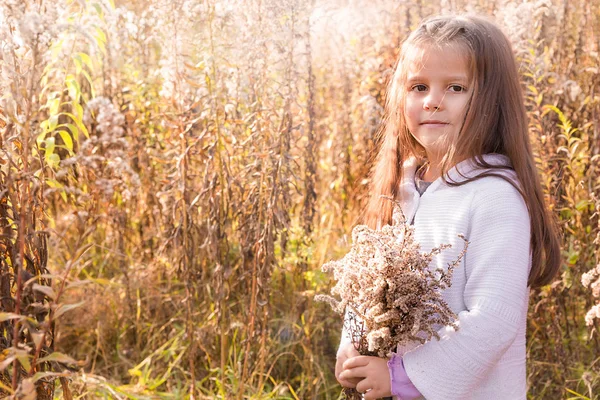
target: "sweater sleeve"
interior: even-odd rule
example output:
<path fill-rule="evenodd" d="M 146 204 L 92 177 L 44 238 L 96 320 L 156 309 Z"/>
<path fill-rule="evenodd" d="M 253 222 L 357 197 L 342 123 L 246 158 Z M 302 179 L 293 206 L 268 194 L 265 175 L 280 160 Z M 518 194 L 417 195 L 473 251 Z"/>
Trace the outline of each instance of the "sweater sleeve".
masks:
<path fill-rule="evenodd" d="M 529 290 L 527 286 L 530 262 L 530 220 L 526 205 L 520 194 L 509 184 L 503 181 L 497 183 L 492 190 L 476 193 L 471 206 L 469 232 L 465 233 L 470 243 L 464 261 L 465 271 L 458 270 L 454 273 L 463 273 L 467 276 L 463 294 L 466 310 L 458 314 L 459 329 L 455 330 L 451 327 L 444 327 L 439 331 L 440 341 L 433 339 L 404 355 L 404 365 L 410 379 L 427 400 L 456 399 L 468 398 L 473 389 L 484 380 L 486 376 L 514 341 L 527 308 Z"/>
<path fill-rule="evenodd" d="M 388 369 L 390 376 L 391 390 L 391 394 L 398 397 L 401 400 L 410 400 L 420 398 L 421 394 L 415 386 L 411 382 L 406 373 L 402 358 L 395 353 L 388 362 Z"/>

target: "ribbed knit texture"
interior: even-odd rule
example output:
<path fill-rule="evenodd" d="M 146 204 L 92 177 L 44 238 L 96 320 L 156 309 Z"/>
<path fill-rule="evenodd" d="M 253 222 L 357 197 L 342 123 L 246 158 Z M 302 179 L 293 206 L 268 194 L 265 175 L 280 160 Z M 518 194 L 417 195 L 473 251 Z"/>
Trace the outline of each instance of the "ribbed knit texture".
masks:
<path fill-rule="evenodd" d="M 445 327 L 439 330 L 441 340 L 433 340 L 406 353 L 403 358 L 407 375 L 427 400 L 471 399 L 492 400 L 515 400 L 526 399 L 526 376 L 525 365 L 526 355 L 525 336 L 529 291 L 527 283 L 531 263 L 530 248 L 530 221 L 525 202 L 517 190 L 509 183 L 498 177 L 487 177 L 456 187 L 451 187 L 438 178 L 420 197 L 414 186 L 414 164 L 410 161 L 405 164 L 405 175 L 401 187 L 404 211 L 408 220 L 412 220 L 415 227 L 415 237 L 425 251 L 444 243 L 452 243 L 454 248 L 443 251 L 434 261 L 431 266 L 446 268 L 448 263 L 455 259 L 462 248 L 462 241 L 456 236 L 462 232 L 471 243 L 461 265 L 454 272 L 452 286 L 443 293 L 444 298 L 459 318 L 459 330 Z M 449 171 L 449 177 L 457 182 L 480 173 L 468 159 Z M 500 155 L 486 155 L 485 159 L 488 163 L 507 165 L 509 159 Z M 513 171 L 503 173 L 516 181 Z"/>
<path fill-rule="evenodd" d="M 434 339 L 407 352 L 403 358 L 407 375 L 426 400 L 470 399 L 475 400 L 526 400 L 526 321 L 529 293 L 527 282 L 531 264 L 529 215 L 523 198 L 511 184 L 498 177 L 485 177 L 461 186 L 449 186 L 438 177 L 420 197 L 413 182 L 417 165 L 413 159 L 404 163 L 404 176 L 400 189 L 402 208 L 408 221 L 415 225 L 415 238 L 421 245 L 423 253 L 446 242 L 454 245 L 434 258 L 431 268 L 447 268 L 448 264 L 457 258 L 464 245 L 458 234 L 464 234 L 470 242 L 466 255 L 454 272 L 451 287 L 443 292 L 443 298 L 458 316 L 459 330 L 448 327 L 439 327 L 440 341 Z M 449 171 L 447 176 L 452 180 L 458 182 L 483 172 L 475 169 L 471 160 L 465 160 Z M 508 157 L 491 154 L 483 156 L 486 162 L 497 165 L 509 165 Z M 502 170 L 504 175 L 516 182 L 515 172 Z M 349 341 L 349 337 L 344 330 L 340 346 Z M 402 354 L 408 349 L 398 349 Z"/>

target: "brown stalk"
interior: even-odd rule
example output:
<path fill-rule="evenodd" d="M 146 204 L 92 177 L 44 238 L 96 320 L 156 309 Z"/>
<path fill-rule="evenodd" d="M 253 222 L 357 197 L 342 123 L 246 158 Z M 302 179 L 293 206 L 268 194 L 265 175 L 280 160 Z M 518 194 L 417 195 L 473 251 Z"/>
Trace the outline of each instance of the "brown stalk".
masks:
<path fill-rule="evenodd" d="M 310 32 L 311 26 L 309 22 L 305 41 L 306 45 L 307 61 L 308 67 L 307 76 L 308 104 L 307 102 L 308 117 L 307 144 L 305 150 L 305 177 L 304 175 L 305 193 L 303 207 L 303 229 L 309 236 L 313 230 L 313 221 L 315 213 L 316 194 L 315 190 L 316 172 L 315 149 L 316 151 L 315 128 L 316 117 L 315 106 L 315 77 L 313 71 L 313 59 L 311 47 L 311 36 Z M 310 13 L 314 7 L 314 0 L 311 0 Z"/>
<path fill-rule="evenodd" d="M 218 273 L 222 275 L 220 289 L 221 293 L 218 297 L 218 309 L 220 344 L 220 378 L 223 383 L 225 380 L 225 374 L 227 359 L 228 338 L 227 337 L 227 307 L 225 303 L 224 289 L 225 279 L 225 272 L 228 268 L 228 263 L 226 254 L 222 254 L 222 249 L 223 245 L 220 240 L 227 240 L 221 231 L 223 227 L 222 224 L 228 216 L 226 212 L 225 197 L 227 193 L 224 166 L 224 162 L 222 152 L 226 151 L 221 132 L 217 100 L 215 93 L 216 90 L 211 83 L 218 83 L 217 67 L 215 61 L 217 57 L 217 52 L 215 49 L 215 40 L 213 28 L 214 11 L 214 4 L 209 4 L 209 18 L 208 25 L 209 33 L 210 51 L 212 56 L 211 69 L 211 77 L 207 79 L 208 91 L 213 99 L 211 104 L 213 115 L 215 119 L 214 126 L 214 132 L 216 136 L 215 162 L 217 167 L 218 181 L 220 191 L 219 200 L 217 207 L 217 218 L 218 222 L 217 227 L 217 264 L 223 266 Z"/>
<path fill-rule="evenodd" d="M 242 398 L 244 385 L 246 384 L 246 380 L 248 369 L 248 364 L 250 356 L 250 349 L 251 343 L 254 337 L 254 330 L 256 311 L 257 298 L 258 294 L 257 283 L 258 267 L 259 259 L 263 257 L 263 248 L 258 240 L 253 247 L 254 258 L 252 266 L 252 277 L 250 299 L 249 317 L 250 317 L 247 333 L 244 358 L 240 383 L 240 387 L 237 395 L 239 400 Z M 258 220 L 259 226 L 262 219 L 262 203 L 263 199 L 262 192 L 264 177 L 264 164 L 261 172 L 258 197 L 259 201 L 259 211 Z"/>
<path fill-rule="evenodd" d="M 185 114 L 182 108 L 181 99 L 173 101 L 176 113 L 176 123 L 179 140 L 179 147 L 180 161 L 177 166 L 179 171 L 179 184 L 181 196 L 182 231 L 181 229 L 182 247 L 181 267 L 185 281 L 185 289 L 186 317 L 185 324 L 189 345 L 188 356 L 189 372 L 191 376 L 189 389 L 190 399 L 194 400 L 196 395 L 196 372 L 195 363 L 196 351 L 195 326 L 192 308 L 195 297 L 195 292 L 193 266 L 193 250 L 190 241 L 190 233 L 193 223 L 190 219 L 189 213 L 190 203 L 188 185 L 189 153 L 188 132 L 186 125 Z M 180 35 L 177 14 L 177 4 L 173 1 L 170 5 L 173 32 L 172 39 L 172 49 L 178 53 L 177 41 Z M 183 83 L 181 78 L 185 72 L 184 67 L 179 62 L 179 54 L 175 54 L 176 68 L 176 86 L 173 95 L 183 97 L 182 90 Z"/>
<path fill-rule="evenodd" d="M 29 145 L 32 113 L 32 108 L 34 101 L 33 87 L 34 83 L 34 77 L 37 65 L 38 54 L 37 41 L 32 48 L 32 54 L 31 71 L 28 75 L 27 88 L 27 93 L 30 97 L 26 101 L 25 123 L 23 129 L 23 139 L 22 137 L 23 148 L 21 160 L 23 164 L 21 171 L 22 177 L 19 204 L 19 215 L 20 213 L 18 233 L 19 261 L 13 266 L 18 268 L 13 270 L 16 275 L 16 281 L 17 285 L 15 297 L 15 314 L 21 314 L 21 299 L 23 287 L 22 275 L 21 270 L 26 267 L 25 258 L 25 239 L 27 228 L 26 216 L 30 216 L 30 205 L 29 180 L 24 178 L 28 175 L 29 165 L 28 163 L 30 151 Z M 13 346 L 17 350 L 19 342 L 19 330 L 20 324 L 18 320 L 14 322 L 13 331 Z M 16 359 L 13 363 L 13 373 L 12 386 L 13 390 L 17 390 L 19 375 Z"/>

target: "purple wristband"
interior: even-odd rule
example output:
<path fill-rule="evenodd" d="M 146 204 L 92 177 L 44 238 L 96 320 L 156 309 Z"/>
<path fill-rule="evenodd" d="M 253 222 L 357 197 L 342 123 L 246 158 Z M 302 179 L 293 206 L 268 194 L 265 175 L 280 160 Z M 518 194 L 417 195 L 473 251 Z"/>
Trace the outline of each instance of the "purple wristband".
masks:
<path fill-rule="evenodd" d="M 402 357 L 396 354 L 394 354 L 387 364 L 389 369 L 392 395 L 398 396 L 400 400 L 411 400 L 422 396 L 418 389 L 413 385 L 406 373 Z"/>

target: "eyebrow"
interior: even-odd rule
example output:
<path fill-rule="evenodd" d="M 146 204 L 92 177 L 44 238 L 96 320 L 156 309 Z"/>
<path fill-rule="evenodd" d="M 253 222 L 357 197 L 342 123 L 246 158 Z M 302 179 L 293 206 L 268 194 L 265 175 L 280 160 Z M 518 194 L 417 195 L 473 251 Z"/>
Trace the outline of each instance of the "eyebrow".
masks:
<path fill-rule="evenodd" d="M 465 75 L 457 75 L 453 76 L 443 77 L 444 80 L 449 81 L 459 81 L 468 82 L 469 80 L 467 76 Z M 413 76 L 407 80 L 407 83 L 411 83 L 420 82 L 425 80 L 425 78 L 419 75 L 414 75 L 416 76 Z"/>

